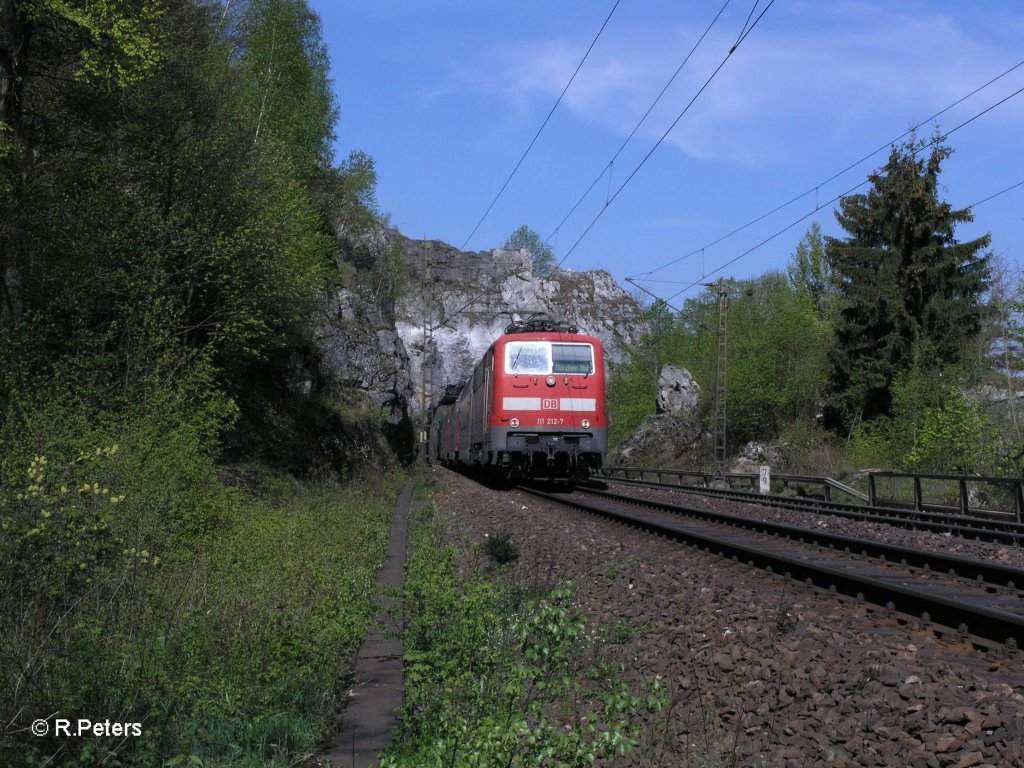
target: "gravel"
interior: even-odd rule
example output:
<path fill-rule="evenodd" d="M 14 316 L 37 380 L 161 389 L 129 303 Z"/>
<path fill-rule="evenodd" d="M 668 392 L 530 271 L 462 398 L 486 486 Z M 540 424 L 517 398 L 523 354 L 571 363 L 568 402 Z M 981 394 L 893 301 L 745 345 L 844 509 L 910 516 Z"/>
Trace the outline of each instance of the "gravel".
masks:
<path fill-rule="evenodd" d="M 659 675 L 668 695 L 670 708 L 644 725 L 639 750 L 610 764 L 617 766 L 913 766 L 917 768 L 967 768 L 971 766 L 1024 766 L 1024 658 L 988 655 L 843 600 L 514 491 L 496 491 L 436 466 L 429 471 L 440 484 L 434 504 L 448 519 L 449 538 L 460 546 L 465 570 L 485 567 L 478 545 L 488 536 L 506 532 L 522 548 L 519 560 L 498 570 L 500 577 L 524 586 L 546 588 L 571 579 L 579 602 L 593 624 L 630 628 L 610 650 L 625 667 L 624 679 L 634 686 Z M 892 529 L 876 533 L 889 541 L 943 547 L 943 551 L 975 557 L 976 542 L 951 542 L 947 537 Z M 795 513 L 852 535 L 862 535 L 863 525 L 832 516 Z M 794 524 L 794 513 L 759 507 Z"/>
<path fill-rule="evenodd" d="M 1001 564 L 1024 568 L 1024 547 L 972 540 L 950 534 L 911 530 L 875 522 L 855 520 L 825 513 L 785 509 L 753 503 L 733 501 L 691 493 L 621 484 L 610 484 L 609 490 L 620 493 L 759 520 L 782 523 L 901 546 L 909 546 L 974 559 L 985 559 Z"/>

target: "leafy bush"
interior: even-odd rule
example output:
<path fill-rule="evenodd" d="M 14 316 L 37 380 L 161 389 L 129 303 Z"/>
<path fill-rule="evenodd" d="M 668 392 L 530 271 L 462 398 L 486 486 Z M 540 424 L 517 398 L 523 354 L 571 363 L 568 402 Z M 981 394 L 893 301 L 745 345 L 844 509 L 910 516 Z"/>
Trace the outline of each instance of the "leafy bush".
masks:
<path fill-rule="evenodd" d="M 239 754 L 267 757 L 275 756 L 283 762 L 313 748 L 333 719 L 348 671 L 375 606 L 374 570 L 384 556 L 392 497 L 390 486 L 367 482 L 342 494 L 335 485 L 307 486 L 279 477 L 197 561 L 205 583 L 217 585 L 189 612 L 196 631 L 182 639 L 192 675 L 202 671 L 204 679 L 183 704 L 188 704 L 187 714 L 177 725 L 190 753 L 232 765 Z"/>
<path fill-rule="evenodd" d="M 907 457 L 907 464 L 914 470 L 930 473 L 940 472 L 962 474 L 980 470 L 984 464 L 992 465 L 991 457 L 986 457 L 986 443 L 984 439 L 987 423 L 979 404 L 970 398 L 958 387 L 952 387 L 941 407 L 930 409 L 924 413 L 917 441 Z"/>
<path fill-rule="evenodd" d="M 891 419 L 881 417 L 873 420 L 854 424 L 847 442 L 849 458 L 855 467 L 890 468 L 899 466 L 899 452 L 893 444 Z"/>
<path fill-rule="evenodd" d="M 801 418 L 793 421 L 783 427 L 780 436 L 780 445 L 782 449 L 782 463 L 785 473 L 835 477 L 844 472 L 844 466 L 847 462 L 845 452 L 832 433 L 826 430 L 813 419 Z"/>
<path fill-rule="evenodd" d="M 1008 462 L 1004 440 L 999 428 L 984 412 L 982 406 L 968 395 L 961 386 L 946 384 L 941 378 L 928 376 L 917 369 L 900 374 L 892 385 L 893 415 L 854 424 L 847 442 L 850 462 L 859 467 L 881 467 L 926 473 L 969 473 L 1000 474 Z"/>

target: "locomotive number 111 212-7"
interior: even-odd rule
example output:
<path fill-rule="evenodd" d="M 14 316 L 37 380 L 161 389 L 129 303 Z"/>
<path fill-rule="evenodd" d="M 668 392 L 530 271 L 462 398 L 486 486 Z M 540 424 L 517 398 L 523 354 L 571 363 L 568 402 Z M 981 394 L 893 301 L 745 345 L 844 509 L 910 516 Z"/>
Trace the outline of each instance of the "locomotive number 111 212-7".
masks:
<path fill-rule="evenodd" d="M 536 477 L 585 479 L 602 465 L 607 448 L 603 349 L 599 338 L 579 333 L 577 326 L 545 316 L 531 315 L 528 319 L 515 321 L 487 349 L 459 393 L 441 400 L 433 419 L 435 456 L 443 463 L 478 470 L 501 479 Z"/>

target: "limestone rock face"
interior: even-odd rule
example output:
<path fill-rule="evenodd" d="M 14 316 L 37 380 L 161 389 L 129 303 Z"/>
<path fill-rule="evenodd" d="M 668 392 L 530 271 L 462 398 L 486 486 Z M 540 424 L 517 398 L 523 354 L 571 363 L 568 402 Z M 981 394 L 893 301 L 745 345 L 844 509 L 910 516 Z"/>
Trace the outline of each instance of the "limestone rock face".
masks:
<path fill-rule="evenodd" d="M 658 381 L 658 391 L 656 401 L 657 413 L 662 414 L 668 414 L 683 417 L 688 417 L 696 412 L 699 403 L 700 387 L 689 372 L 684 368 L 667 364 L 661 368 Z"/>
<path fill-rule="evenodd" d="M 641 333 L 643 308 L 604 271 L 575 272 L 559 269 L 546 278 L 534 274 L 530 251 L 498 249 L 486 252 L 463 252 L 441 241 L 411 240 L 394 231 L 378 230 L 363 246 L 377 258 L 391 245 L 400 248 L 408 277 L 407 291 L 398 301 L 382 308 L 371 296 L 346 290 L 333 297 L 325 319 L 319 325 L 319 343 L 323 369 L 331 379 L 363 390 L 380 412 L 383 430 L 400 455 L 414 449 L 413 420 L 425 400 L 428 412 L 438 403 L 445 391 L 459 388 L 487 349 L 513 319 L 521 319 L 533 312 L 551 313 L 577 325 L 581 332 L 599 337 L 604 345 L 606 361 L 619 361 Z"/>
<path fill-rule="evenodd" d="M 402 249 L 410 276 L 411 291 L 395 306 L 396 330 L 409 353 L 409 374 L 416 393 L 412 408 L 418 411 L 423 390 L 427 391 L 430 407 L 436 404 L 447 386 L 463 384 L 487 348 L 501 335 L 513 318 L 520 319 L 535 311 L 553 314 L 576 324 L 581 332 L 601 339 L 607 361 L 615 362 L 625 357 L 624 349 L 640 337 L 643 308 L 604 271 L 576 272 L 557 268 L 548 278 L 535 275 L 529 251 L 497 249 L 489 252 L 463 252 L 443 242 L 412 240 L 391 232 L 388 238 Z"/>
<path fill-rule="evenodd" d="M 414 394 L 409 375 L 409 357 L 401 338 L 376 306 L 350 291 L 342 291 L 328 304 L 328 315 L 318 329 L 323 371 L 333 380 L 362 390 L 380 412 L 383 430 L 390 443 L 399 456 L 408 455 L 413 441 L 413 428 L 410 412 L 410 404 Z"/>

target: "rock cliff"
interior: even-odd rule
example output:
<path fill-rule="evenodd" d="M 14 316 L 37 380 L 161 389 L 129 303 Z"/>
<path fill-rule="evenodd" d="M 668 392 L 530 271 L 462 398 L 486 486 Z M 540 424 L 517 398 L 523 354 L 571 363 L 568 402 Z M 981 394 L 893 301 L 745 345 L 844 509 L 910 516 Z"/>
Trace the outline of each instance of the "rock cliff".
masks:
<path fill-rule="evenodd" d="M 520 318 L 532 312 L 548 312 L 576 324 L 582 332 L 601 338 L 609 362 L 622 360 L 624 348 L 639 337 L 643 308 L 603 270 L 578 272 L 558 268 L 545 278 L 534 273 L 530 251 L 497 249 L 489 252 L 464 252 L 439 241 L 412 240 L 393 233 L 388 236 L 403 252 L 411 279 L 410 289 L 395 308 L 396 330 L 409 354 L 409 372 L 416 397 L 413 408 L 418 413 L 425 385 L 431 403 L 436 404 L 446 387 L 463 383 L 478 360 L 494 340 L 501 335 L 513 317 Z"/>
<path fill-rule="evenodd" d="M 328 303 L 328 316 L 320 325 L 318 337 L 321 354 L 321 365 L 329 377 L 340 383 L 363 391 L 380 415 L 382 430 L 392 448 L 405 461 L 412 457 L 413 426 L 409 407 L 413 394 L 408 368 L 408 354 L 392 323 L 375 304 L 356 292 L 343 290 Z"/>
<path fill-rule="evenodd" d="M 603 341 L 607 361 L 618 361 L 641 332 L 642 307 L 603 270 L 580 272 L 558 269 L 545 278 L 534 273 L 529 251 L 497 249 L 485 252 L 464 252 L 437 240 L 411 240 L 392 230 L 376 236 L 373 250 L 379 254 L 391 246 L 400 250 L 408 279 L 404 295 L 384 308 L 359 290 L 342 290 L 333 300 L 319 334 L 324 367 L 333 379 L 363 389 L 380 411 L 382 423 L 393 445 L 412 440 L 412 424 L 426 400 L 428 410 L 439 401 L 446 388 L 458 387 L 466 380 L 476 362 L 512 319 L 537 311 L 556 314 Z"/>

